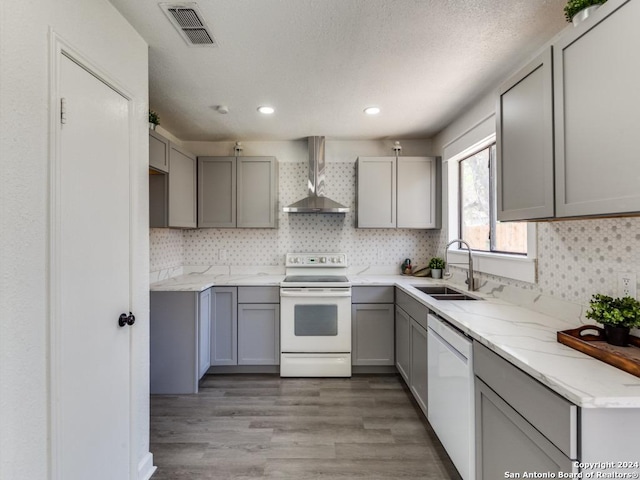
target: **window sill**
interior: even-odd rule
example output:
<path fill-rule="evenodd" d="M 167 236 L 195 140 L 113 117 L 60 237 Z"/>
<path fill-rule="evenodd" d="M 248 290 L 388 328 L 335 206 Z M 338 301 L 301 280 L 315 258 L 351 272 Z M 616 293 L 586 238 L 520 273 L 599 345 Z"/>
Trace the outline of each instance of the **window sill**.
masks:
<path fill-rule="evenodd" d="M 475 271 L 530 283 L 536 283 L 536 260 L 525 256 L 472 251 L 474 269 Z M 448 252 L 448 260 L 451 265 L 467 270 L 468 268 L 468 251 L 465 249 L 458 250 L 450 248 Z"/>

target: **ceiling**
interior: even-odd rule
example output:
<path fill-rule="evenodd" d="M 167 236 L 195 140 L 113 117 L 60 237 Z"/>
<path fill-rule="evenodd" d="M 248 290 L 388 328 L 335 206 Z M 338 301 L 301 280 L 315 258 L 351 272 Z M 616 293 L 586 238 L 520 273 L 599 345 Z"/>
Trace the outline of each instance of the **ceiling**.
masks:
<path fill-rule="evenodd" d="M 563 14 L 564 0 L 201 0 L 196 3 L 219 46 L 215 47 L 189 47 L 174 28 L 155 0 L 110 0 L 149 44 L 149 73 L 150 107 L 158 112 L 162 126 L 182 140 L 199 141 L 243 140 L 286 140 L 321 134 L 331 139 L 424 139 L 432 137 L 481 96 L 493 89 L 510 73 L 566 25 Z M 277 111 L 268 117 L 257 112 L 259 105 L 272 105 Z M 378 105 L 382 112 L 375 117 L 363 114 L 364 107 Z M 228 106 L 229 112 L 221 115 L 215 108 L 220 105 Z"/>

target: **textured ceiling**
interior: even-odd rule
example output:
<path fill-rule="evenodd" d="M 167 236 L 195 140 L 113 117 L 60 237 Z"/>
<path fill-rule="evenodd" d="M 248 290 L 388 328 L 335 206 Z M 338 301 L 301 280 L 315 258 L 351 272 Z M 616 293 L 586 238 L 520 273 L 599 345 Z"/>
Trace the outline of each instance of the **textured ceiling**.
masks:
<path fill-rule="evenodd" d="M 567 0 L 200 0 L 197 4 L 220 46 L 201 49 L 187 46 L 154 0 L 109 0 L 149 43 L 150 106 L 160 114 L 162 126 L 183 140 L 286 140 L 321 134 L 333 139 L 431 138 L 476 99 L 498 85 L 512 71 L 565 26 L 562 9 Z M 276 107 L 276 113 L 266 118 L 255 110 L 264 103 Z M 377 104 L 382 113 L 374 118 L 363 113 L 364 107 Z M 214 108 L 219 105 L 229 106 L 229 114 L 219 114 Z"/>

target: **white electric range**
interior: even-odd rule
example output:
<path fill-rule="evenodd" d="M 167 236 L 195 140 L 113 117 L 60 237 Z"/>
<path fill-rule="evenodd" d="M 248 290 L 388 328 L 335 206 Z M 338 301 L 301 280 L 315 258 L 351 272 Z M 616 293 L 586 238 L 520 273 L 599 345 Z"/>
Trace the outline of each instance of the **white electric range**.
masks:
<path fill-rule="evenodd" d="M 346 276 L 347 266 L 347 255 L 338 253 L 289 253 L 286 257 L 286 277 L 280 285 L 281 309 L 280 339 L 281 351 L 280 373 L 282 377 L 351 377 L 351 284 Z"/>

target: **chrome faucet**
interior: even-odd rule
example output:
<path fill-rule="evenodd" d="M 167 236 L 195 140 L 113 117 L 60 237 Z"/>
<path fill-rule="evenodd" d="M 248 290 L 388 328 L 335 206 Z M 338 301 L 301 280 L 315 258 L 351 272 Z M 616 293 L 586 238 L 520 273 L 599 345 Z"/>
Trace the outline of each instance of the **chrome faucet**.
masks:
<path fill-rule="evenodd" d="M 469 291 L 475 291 L 475 285 L 473 263 L 472 252 L 470 247 L 468 243 L 461 239 L 456 239 L 451 241 L 446 245 L 445 250 L 445 269 L 442 275 L 446 278 L 452 275 L 449 271 L 449 263 L 447 257 L 448 251 L 450 246 L 455 243 L 460 243 L 466 245 L 468 252 L 468 270 L 467 279 L 465 283 L 467 283 Z M 452 263 L 455 264 L 461 264 L 459 263 Z"/>

